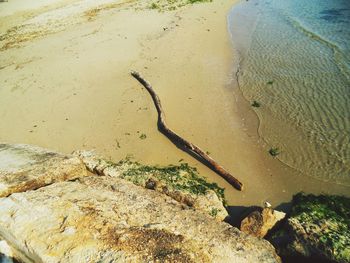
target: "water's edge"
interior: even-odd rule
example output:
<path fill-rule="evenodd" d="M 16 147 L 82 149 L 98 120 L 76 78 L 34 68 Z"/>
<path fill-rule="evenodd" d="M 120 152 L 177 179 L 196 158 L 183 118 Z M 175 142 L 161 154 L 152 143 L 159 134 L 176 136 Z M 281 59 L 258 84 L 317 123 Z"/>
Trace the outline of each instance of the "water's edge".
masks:
<path fill-rule="evenodd" d="M 270 124 L 268 119 L 266 123 L 266 112 L 270 111 L 265 106 L 264 111 L 265 116 L 262 116 L 262 109 L 251 109 L 256 115 L 258 120 L 257 127 L 257 132 L 259 137 L 267 147 L 274 147 L 278 141 L 283 141 L 278 144 L 284 146 L 282 147 L 291 151 L 288 153 L 277 156 L 278 160 L 295 171 L 303 175 L 310 176 L 324 182 L 329 182 L 346 186 L 350 185 L 348 178 L 346 176 L 347 167 L 346 162 L 347 151 L 342 149 L 341 156 L 336 156 L 332 159 L 333 163 L 329 164 L 325 163 L 329 172 L 327 176 L 322 176 L 309 173 L 316 165 L 315 172 L 316 174 L 324 168 L 317 163 L 311 161 L 307 168 L 298 166 L 297 164 L 306 160 L 311 156 L 311 160 L 315 155 L 317 160 L 330 162 L 326 155 L 319 158 L 317 148 L 323 146 L 320 142 L 315 145 L 312 145 L 310 149 L 306 149 L 306 153 L 301 151 L 305 149 L 301 146 L 290 149 L 288 144 L 284 144 L 283 137 L 278 138 L 278 132 L 274 138 L 265 136 L 263 131 Z M 238 88 L 241 95 L 249 104 L 252 103 L 252 97 L 245 95 L 241 83 L 245 73 L 244 70 L 247 55 L 252 43 L 253 34 L 255 33 L 258 19 L 262 14 L 260 9 L 254 8 L 254 4 L 250 4 L 250 9 L 245 2 L 241 1 L 232 7 L 227 17 L 227 25 L 230 36 L 234 54 L 236 59 L 233 64 L 234 70 L 233 76 L 235 84 Z M 346 65 L 341 66 L 337 64 L 341 73 L 348 79 L 348 76 L 345 69 L 347 69 Z M 300 152 L 303 157 L 295 157 L 298 162 L 290 162 L 290 156 L 295 156 Z M 327 138 L 328 145 L 332 145 L 333 141 Z M 332 170 L 332 165 L 335 165 L 334 174 L 331 174 Z M 296 139 L 300 132 L 296 131 L 294 135 Z M 326 45 L 334 51 L 334 46 Z M 302 140 L 294 142 L 298 144 L 299 142 L 302 146 Z M 310 34 L 306 32 L 300 32 L 303 34 Z M 324 42 L 323 40 L 315 39 L 318 41 Z M 313 136 L 313 130 L 309 131 Z M 297 114 L 302 114 L 302 110 Z M 336 152 L 336 147 L 332 148 Z M 288 132 L 287 127 L 285 132 Z M 297 120 L 301 122 L 304 120 Z M 316 123 L 312 125 L 318 125 Z M 322 142 L 322 138 L 319 140 Z"/>

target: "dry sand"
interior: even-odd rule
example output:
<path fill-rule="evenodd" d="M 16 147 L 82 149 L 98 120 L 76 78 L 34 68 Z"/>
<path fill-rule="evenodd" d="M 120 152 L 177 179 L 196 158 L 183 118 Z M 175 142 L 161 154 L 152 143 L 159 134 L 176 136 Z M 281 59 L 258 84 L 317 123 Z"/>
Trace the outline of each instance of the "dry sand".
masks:
<path fill-rule="evenodd" d="M 146 8 L 151 2 L 99 0 L 61 1 L 46 1 L 47 5 L 31 9 L 9 6 L 10 10 L 5 11 L 9 2 L 0 3 L 0 33 L 0 115 L 1 119 L 0 141 L 34 144 L 68 153 L 76 149 L 95 149 L 102 154 L 116 161 L 129 155 L 144 163 L 167 165 L 179 163 L 180 158 L 199 169 L 200 173 L 225 188 L 229 204 L 235 206 L 260 205 L 267 200 L 275 205 L 289 200 L 294 193 L 301 190 L 315 192 L 349 193 L 349 188 L 324 183 L 299 175 L 267 154 L 267 148 L 257 135 L 257 120 L 248 103 L 242 99 L 233 79 L 234 59 L 226 24 L 226 14 L 236 1 L 216 0 L 211 3 L 188 5 L 174 11 L 160 12 Z M 130 70 L 137 70 L 150 82 L 161 98 L 169 126 L 187 139 L 208 151 L 210 155 L 230 171 L 245 184 L 245 190 L 241 192 L 235 190 L 217 175 L 191 157 L 177 148 L 158 131 L 156 125 L 157 115 L 149 95 L 129 74 Z M 140 138 L 142 134 L 146 135 L 145 139 Z"/>

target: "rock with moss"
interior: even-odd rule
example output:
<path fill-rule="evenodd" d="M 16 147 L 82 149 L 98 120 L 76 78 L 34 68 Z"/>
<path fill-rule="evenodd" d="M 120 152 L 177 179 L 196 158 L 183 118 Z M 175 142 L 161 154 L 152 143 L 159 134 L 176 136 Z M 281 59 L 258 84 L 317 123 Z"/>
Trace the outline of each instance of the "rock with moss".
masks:
<path fill-rule="evenodd" d="M 326 195 L 315 195 L 299 193 L 293 197 L 293 201 L 290 216 L 282 228 L 273 234 L 269 239 L 275 246 L 281 255 L 286 256 L 300 256 L 320 260 L 325 260 L 335 262 L 350 262 L 350 198 L 342 196 Z"/>
<path fill-rule="evenodd" d="M 67 170 L 67 162 L 56 162 L 57 154 L 47 154 L 48 150 L 25 147 L 26 151 L 13 150 L 13 146 L 0 150 L 0 175 L 4 173 L 11 175 L 11 171 L 16 174 L 19 169 L 30 166 L 30 170 L 23 170 L 23 175 L 30 174 L 33 178 L 40 177 L 48 171 L 43 165 L 51 164 L 50 159 L 55 160 L 56 166 L 47 166 L 51 169 L 55 167 L 57 171 L 68 172 L 61 180 L 50 180 L 37 188 L 22 188 L 8 196 L 0 197 L 0 262 L 11 262 L 12 257 L 22 262 L 72 263 L 79 262 L 240 262 L 256 262 L 279 263 L 280 259 L 271 244 L 265 240 L 254 238 L 223 222 L 218 222 L 202 213 L 182 204 L 159 192 L 146 189 L 120 177 L 102 176 L 109 171 L 118 172 L 113 167 L 120 168 L 119 174 L 129 170 L 127 164 L 114 164 L 107 161 L 97 160 L 96 166 L 100 173 L 87 174 L 85 167 L 82 163 L 81 175 L 74 169 Z M 156 183 L 148 178 L 147 182 L 148 188 L 156 188 Z M 32 158 L 23 159 L 23 155 L 34 157 L 45 162 L 34 162 Z M 60 154 L 64 161 L 74 157 Z M 210 213 L 214 215 L 219 212 L 213 209 Z M 3 158 L 10 154 L 11 158 Z M 136 166 L 140 164 L 129 164 Z M 80 164 L 80 159 L 76 158 Z"/>
<path fill-rule="evenodd" d="M 137 185 L 160 192 L 169 196 L 177 201 L 213 217 L 219 221 L 224 220 L 228 215 L 224 205 L 224 189 L 219 187 L 216 183 L 210 183 L 204 178 L 199 175 L 196 169 L 185 163 L 179 165 L 159 166 L 144 165 L 137 162 L 126 159 L 116 163 L 108 161 L 100 157 L 93 151 L 76 151 L 75 153 L 83 162 L 90 171 L 97 174 L 102 175 L 122 178 L 132 182 Z"/>
<path fill-rule="evenodd" d="M 91 175 L 76 180 L 56 183 L 36 190 L 13 194 L 9 197 L 0 199 L 0 234 L 12 248 L 16 257 L 23 262 L 48 262 L 52 263 L 65 262 L 69 263 L 84 262 L 238 262 L 244 263 L 256 262 L 279 263 L 280 260 L 271 244 L 264 240 L 247 235 L 224 222 L 218 222 L 194 210 L 185 207 L 171 198 L 158 192 L 145 189 L 123 179 L 104 176 Z"/>

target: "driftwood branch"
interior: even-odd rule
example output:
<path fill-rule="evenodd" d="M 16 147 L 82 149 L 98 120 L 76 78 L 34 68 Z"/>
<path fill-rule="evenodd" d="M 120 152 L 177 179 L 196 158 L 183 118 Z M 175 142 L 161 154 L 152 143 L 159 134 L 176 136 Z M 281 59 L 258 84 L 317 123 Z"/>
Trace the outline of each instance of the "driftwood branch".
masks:
<path fill-rule="evenodd" d="M 147 90 L 150 94 L 153 100 L 158 113 L 158 127 L 161 132 L 166 136 L 174 143 L 186 149 L 200 157 L 203 163 L 203 159 L 206 165 L 222 177 L 234 187 L 238 190 L 244 189 L 242 183 L 228 172 L 220 165 L 197 146 L 184 139 L 167 127 L 165 120 L 164 112 L 163 112 L 160 100 L 150 84 L 137 72 L 133 71 L 132 70 L 131 75 L 141 83 Z"/>

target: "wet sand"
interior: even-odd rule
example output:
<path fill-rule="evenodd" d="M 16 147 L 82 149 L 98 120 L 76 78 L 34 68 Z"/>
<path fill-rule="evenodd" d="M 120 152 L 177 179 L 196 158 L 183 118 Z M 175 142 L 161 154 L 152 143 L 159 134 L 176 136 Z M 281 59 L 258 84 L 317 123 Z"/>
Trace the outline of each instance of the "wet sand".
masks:
<path fill-rule="evenodd" d="M 96 149 L 99 153 L 116 161 L 129 155 L 144 163 L 165 165 L 179 163 L 180 159 L 198 168 L 201 174 L 225 188 L 229 205 L 237 206 L 260 205 L 268 199 L 274 205 L 288 201 L 296 191 L 317 192 L 350 193 L 349 189 L 341 186 L 324 183 L 299 175 L 270 156 L 264 144 L 257 135 L 257 119 L 249 104 L 243 100 L 234 80 L 234 57 L 227 27 L 226 15 L 236 1 L 216 0 L 211 3 L 194 4 L 174 11 L 159 12 L 139 6 L 132 1 L 110 6 L 114 1 L 101 1 L 62 1 L 54 8 L 44 7 L 26 12 L 22 11 L 0 19 L 0 28 L 3 33 L 17 23 L 31 25 L 17 30 L 6 39 L 19 41 L 18 47 L 12 42 L 6 46 L 6 41 L 1 41 L 0 56 L 0 114 L 1 118 L 0 141 L 35 144 L 68 153 L 76 149 Z M 132 70 L 137 70 L 151 83 L 161 99 L 169 127 L 206 151 L 244 183 L 245 189 L 242 193 L 234 189 L 216 174 L 175 146 L 156 129 L 157 114 L 149 94 L 128 74 Z"/>

